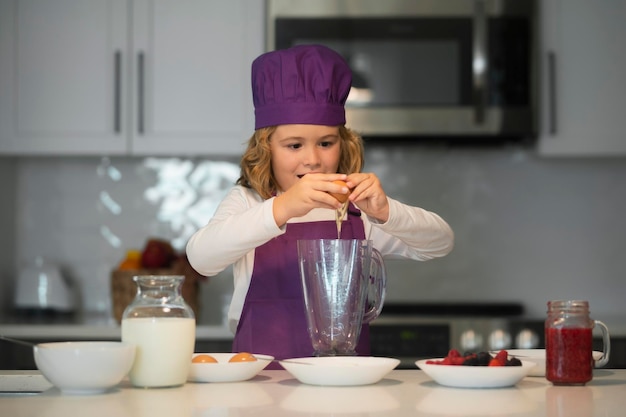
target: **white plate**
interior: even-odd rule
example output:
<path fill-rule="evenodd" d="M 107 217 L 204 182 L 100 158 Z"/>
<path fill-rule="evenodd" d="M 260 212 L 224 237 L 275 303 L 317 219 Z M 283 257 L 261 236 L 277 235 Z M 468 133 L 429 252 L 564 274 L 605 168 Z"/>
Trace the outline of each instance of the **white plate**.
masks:
<path fill-rule="evenodd" d="M 30 370 L 0 370 L 0 393 L 13 393 L 28 392 L 26 393 L 42 392 L 53 387 L 53 385 L 42 375 L 40 371 Z"/>
<path fill-rule="evenodd" d="M 437 358 L 433 359 L 416 361 L 416 365 L 430 377 L 441 385 L 460 388 L 497 388 L 510 386 L 514 385 L 529 374 L 530 370 L 535 366 L 535 363 L 527 361 L 521 360 L 523 366 L 500 366 L 498 367 L 480 366 L 446 365 L 436 364 L 427 364 L 426 362 L 430 360 L 441 360 L 444 358 Z"/>
<path fill-rule="evenodd" d="M 275 358 L 268 355 L 254 354 L 258 361 L 229 363 L 229 361 L 236 353 L 204 353 L 213 356 L 219 363 L 192 363 L 190 369 L 188 377 L 188 381 L 193 382 L 235 382 L 247 380 L 252 378 L 265 368 Z M 203 353 L 193 353 L 192 359 L 197 356 Z"/>
<path fill-rule="evenodd" d="M 533 362 L 536 364 L 531 370 L 528 376 L 544 377 L 545 375 L 546 358 L 545 349 L 507 349 L 509 356 L 514 356 L 521 360 L 526 361 Z M 593 351 L 593 357 L 595 361 L 599 360 L 603 356 L 603 352 Z"/>
<path fill-rule="evenodd" d="M 296 358 L 279 361 L 281 365 L 298 380 L 303 383 L 313 385 L 340 386 L 352 386 L 373 384 L 379 381 L 400 363 L 399 359 L 381 357 L 345 356 L 335 357 L 316 357 Z"/>

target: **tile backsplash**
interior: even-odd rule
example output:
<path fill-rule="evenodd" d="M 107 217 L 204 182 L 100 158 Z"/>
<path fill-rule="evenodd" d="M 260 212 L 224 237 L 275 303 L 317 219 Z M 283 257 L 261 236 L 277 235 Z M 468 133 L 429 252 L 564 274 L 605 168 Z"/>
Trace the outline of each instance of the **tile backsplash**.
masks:
<path fill-rule="evenodd" d="M 365 170 L 377 173 L 390 197 L 440 213 L 452 226 L 456 235 L 456 247 L 448 257 L 430 262 L 388 261 L 388 301 L 518 301 L 524 303 L 529 314 L 543 317 L 548 298 L 584 298 L 590 301 L 595 318 L 606 314 L 626 316 L 623 298 L 626 293 L 624 242 L 626 223 L 622 218 L 626 197 L 626 159 L 541 159 L 531 150 L 515 147 L 500 149 L 460 149 L 368 144 Z M 7 205 L 1 209 L 2 242 L 13 244 L 13 252 L 0 254 L 0 277 L 6 305 L 18 268 L 39 255 L 58 264 L 77 288 L 83 311 L 107 316 L 111 314 L 110 272 L 130 248 L 141 248 L 149 236 L 168 238 L 181 251 L 190 235 L 210 218 L 218 203 L 239 175 L 238 158 L 229 159 L 52 157 L 0 158 Z M 202 285 L 201 323 L 219 323 L 233 288 L 229 270 Z"/>
<path fill-rule="evenodd" d="M 209 219 L 219 202 L 238 177 L 238 165 L 231 161 L 194 161 L 176 158 L 151 158 L 139 159 L 102 157 L 104 158 L 37 158 L 20 160 L 18 171 L 17 199 L 19 208 L 17 215 L 17 268 L 39 256 L 59 266 L 76 287 L 83 311 L 109 314 L 111 309 L 110 290 L 110 272 L 124 257 L 127 249 L 142 249 L 148 237 L 157 237 L 169 240 L 176 249 L 182 252 L 187 239 L 195 230 Z M 220 294 L 228 291 L 230 281 L 217 279 L 203 286 L 212 290 L 204 304 L 204 315 L 220 321 L 222 298 Z"/>

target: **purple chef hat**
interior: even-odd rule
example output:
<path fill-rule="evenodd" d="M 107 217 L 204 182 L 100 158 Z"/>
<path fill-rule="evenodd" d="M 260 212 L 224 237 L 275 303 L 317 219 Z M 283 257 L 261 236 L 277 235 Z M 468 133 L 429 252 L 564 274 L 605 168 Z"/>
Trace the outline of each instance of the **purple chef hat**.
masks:
<path fill-rule="evenodd" d="M 258 57 L 252 64 L 252 88 L 255 111 L 255 129 L 284 124 L 310 124 L 334 126 L 345 124 L 345 111 L 344 106 L 351 86 L 352 76 L 350 68 L 342 56 L 333 50 L 321 45 L 299 45 L 291 48 L 269 52 Z"/>

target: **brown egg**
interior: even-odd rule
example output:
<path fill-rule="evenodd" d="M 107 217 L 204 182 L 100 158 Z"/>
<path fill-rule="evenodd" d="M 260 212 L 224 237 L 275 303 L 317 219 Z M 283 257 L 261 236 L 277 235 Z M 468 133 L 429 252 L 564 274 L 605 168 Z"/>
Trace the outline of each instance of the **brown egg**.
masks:
<path fill-rule="evenodd" d="M 332 193 L 328 193 L 331 195 L 339 201 L 339 202 L 344 203 L 347 201 L 350 194 L 350 192 L 346 193 L 348 194 Z M 338 180 L 336 180 L 332 183 L 342 186 L 347 187 L 347 185 L 344 181 Z"/>
<path fill-rule="evenodd" d="M 256 357 L 252 354 L 247 352 L 242 352 L 237 354 L 230 358 L 229 362 L 246 362 L 257 361 Z"/>
<path fill-rule="evenodd" d="M 201 354 L 196 356 L 192 359 L 192 363 L 215 363 L 219 362 L 212 356 L 207 354 Z"/>

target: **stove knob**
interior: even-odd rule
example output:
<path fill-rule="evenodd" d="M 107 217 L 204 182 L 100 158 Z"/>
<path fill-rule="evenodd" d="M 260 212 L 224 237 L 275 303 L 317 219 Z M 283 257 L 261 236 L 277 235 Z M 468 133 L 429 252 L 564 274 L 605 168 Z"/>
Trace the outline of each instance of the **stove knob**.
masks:
<path fill-rule="evenodd" d="M 473 330 L 465 330 L 461 335 L 460 340 L 460 345 L 463 351 L 475 352 L 481 349 L 483 344 L 483 339 L 481 335 L 477 333 Z"/>
<path fill-rule="evenodd" d="M 538 347 L 539 343 L 539 336 L 533 331 L 529 329 L 523 329 L 517 334 L 516 339 L 516 347 L 522 349 L 533 349 Z"/>
<path fill-rule="evenodd" d="M 511 335 L 507 332 L 501 329 L 497 329 L 492 332 L 489 337 L 489 350 L 497 350 L 506 349 L 510 347 L 512 340 Z"/>

